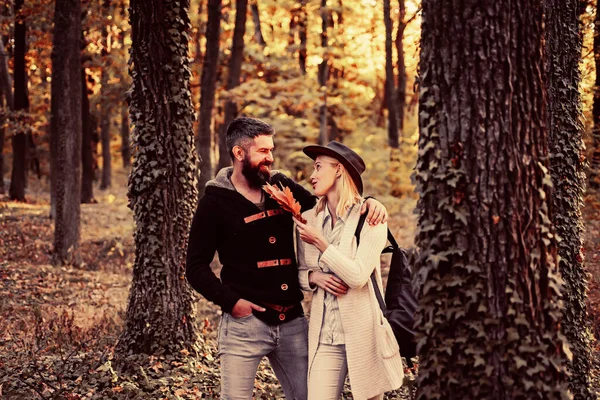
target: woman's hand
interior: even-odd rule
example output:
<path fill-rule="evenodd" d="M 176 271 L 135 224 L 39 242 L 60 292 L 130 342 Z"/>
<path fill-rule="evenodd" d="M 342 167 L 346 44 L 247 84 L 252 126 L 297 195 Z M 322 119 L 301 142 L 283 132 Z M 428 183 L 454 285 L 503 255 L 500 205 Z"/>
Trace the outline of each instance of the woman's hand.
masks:
<path fill-rule="evenodd" d="M 348 290 L 348 286 L 340 279 L 336 276 L 332 274 L 319 271 L 314 271 L 309 274 L 309 282 L 311 285 L 315 285 L 329 293 L 337 297 L 338 296 L 346 294 Z"/>
<path fill-rule="evenodd" d="M 303 241 L 316 247 L 323 253 L 327 248 L 329 244 L 321 233 L 316 228 L 302 222 L 295 218 L 293 218 L 298 228 L 298 233 L 300 237 Z"/>

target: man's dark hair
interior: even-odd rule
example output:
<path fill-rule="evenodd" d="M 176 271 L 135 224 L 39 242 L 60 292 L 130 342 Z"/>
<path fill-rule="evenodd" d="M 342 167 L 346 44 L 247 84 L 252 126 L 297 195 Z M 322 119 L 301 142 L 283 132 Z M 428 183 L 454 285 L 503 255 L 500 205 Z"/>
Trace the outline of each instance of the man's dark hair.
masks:
<path fill-rule="evenodd" d="M 232 121 L 228 127 L 226 133 L 226 145 L 231 158 L 234 159 L 233 153 L 232 151 L 234 146 L 240 146 L 247 151 L 251 140 L 261 135 L 274 135 L 275 133 L 274 128 L 269 124 L 255 118 L 241 117 Z"/>

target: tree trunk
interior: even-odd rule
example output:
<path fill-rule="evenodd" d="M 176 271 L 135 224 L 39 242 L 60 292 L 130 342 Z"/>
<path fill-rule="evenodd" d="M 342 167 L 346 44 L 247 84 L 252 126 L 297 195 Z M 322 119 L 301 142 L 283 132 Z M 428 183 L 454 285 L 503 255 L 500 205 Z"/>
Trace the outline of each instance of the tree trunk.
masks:
<path fill-rule="evenodd" d="M 121 156 L 124 169 L 125 168 L 129 168 L 131 164 L 130 130 L 130 124 L 127 107 L 127 99 L 125 95 L 122 100 L 123 102 L 121 109 Z M 121 31 L 120 39 L 124 58 L 128 54 L 125 42 L 126 33 Z M 122 13 L 123 18 L 126 18 L 127 14 L 125 9 L 125 5 L 123 2 Z M 200 11 L 202 8 L 203 1 L 200 1 Z"/>
<path fill-rule="evenodd" d="M 198 129 L 198 151 L 199 159 L 200 177 L 198 187 L 199 193 L 199 197 L 203 197 L 205 184 L 214 176 L 212 154 L 212 140 L 211 123 L 214 104 L 220 46 L 221 0 L 208 0 L 208 15 L 206 35 L 206 48 L 201 78 L 200 101 L 200 107 Z"/>
<path fill-rule="evenodd" d="M 206 28 L 201 18 L 203 11 L 204 0 L 200 0 L 198 3 L 198 9 L 199 23 L 194 40 L 195 48 L 195 58 L 194 60 L 195 64 L 202 65 L 203 61 L 203 58 L 201 42 L 202 35 L 205 34 L 205 30 Z"/>
<path fill-rule="evenodd" d="M 307 15 L 306 6 L 307 0 L 300 0 L 300 10 L 298 16 L 298 29 L 300 42 L 299 55 L 299 65 L 302 75 L 306 75 L 307 44 Z"/>
<path fill-rule="evenodd" d="M 100 189 L 103 190 L 111 187 L 111 177 L 112 173 L 111 162 L 110 137 L 111 111 L 110 100 L 108 94 L 108 81 L 109 77 L 108 70 L 108 35 L 107 26 L 102 26 L 102 49 L 101 53 L 103 61 L 101 73 L 100 120 L 100 132 L 102 152 L 102 171 Z M 103 0 L 103 10 L 107 17 L 110 13 L 110 0 Z"/>
<path fill-rule="evenodd" d="M 398 29 L 395 44 L 398 58 L 397 63 L 398 76 L 397 89 L 397 99 L 396 97 L 397 104 L 396 108 L 398 113 L 398 122 L 399 134 L 402 139 L 404 135 L 403 131 L 404 127 L 404 121 L 406 97 L 406 76 L 405 57 L 403 49 L 403 37 L 406 26 L 405 19 L 405 0 L 398 0 L 399 4 Z"/>
<path fill-rule="evenodd" d="M 596 7 L 596 13 L 594 27 L 594 32 L 593 47 L 596 75 L 594 89 L 593 91 L 594 95 L 592 111 L 593 125 L 592 133 L 593 137 L 593 147 L 592 156 L 589 168 L 589 181 L 591 188 L 600 189 L 600 12 L 597 11 L 600 7 Z"/>
<path fill-rule="evenodd" d="M 12 81 L 8 67 L 8 55 L 2 38 L 0 35 L 0 107 L 5 109 L 5 119 L 8 119 L 8 111 L 14 110 L 14 104 L 12 88 Z M 4 125 L 5 121 L 0 122 L 0 194 L 4 194 L 6 190 L 4 183 L 4 160 L 3 153 L 5 138 L 5 130 Z"/>
<path fill-rule="evenodd" d="M 50 155 L 54 161 L 52 165 L 56 168 L 54 172 L 54 179 L 56 198 L 56 212 L 54 236 L 53 264 L 79 264 L 80 210 L 81 176 L 81 159 L 77 155 L 81 154 L 82 120 L 81 97 L 81 61 L 80 56 L 81 42 L 81 0 L 56 1 L 54 19 L 54 30 L 52 52 L 51 113 L 51 141 L 55 144 L 50 148 L 55 151 Z"/>
<path fill-rule="evenodd" d="M 417 208 L 419 231 L 415 241 L 421 250 L 416 265 L 420 302 L 419 311 L 415 322 L 420 360 L 417 395 L 419 399 L 565 399 L 568 391 L 565 365 L 569 350 L 560 332 L 561 310 L 559 302 L 561 286 L 557 260 L 557 245 L 551 221 L 551 179 L 548 172 L 548 142 L 543 54 L 543 12 L 541 2 L 535 0 L 455 3 L 441 3 L 435 0 L 423 0 L 422 5 L 419 118 L 420 136 L 415 179 L 420 197 Z"/>
<path fill-rule="evenodd" d="M 0 124 L 0 194 L 5 194 L 4 175 L 4 157 L 3 153 L 5 138 L 5 129 L 4 125 L 7 119 L 6 110 L 9 108 L 5 106 L 4 94 L 0 90 L 0 117 L 1 115 Z"/>
<path fill-rule="evenodd" d="M 26 25 L 24 20 L 17 18 L 15 25 L 15 31 L 14 44 L 15 48 L 14 57 L 14 107 L 15 111 L 28 111 L 28 104 L 26 82 L 26 65 L 25 61 L 26 45 Z M 27 139 L 25 131 L 20 131 L 13 134 L 12 141 L 13 161 L 12 165 L 11 182 L 9 190 L 9 198 L 12 200 L 25 201 L 26 174 L 27 162 Z M 18 17 L 25 0 L 15 0 L 14 6 L 15 14 Z"/>
<path fill-rule="evenodd" d="M 258 6 L 258 2 L 256 0 L 251 3 L 251 9 L 253 21 L 255 28 L 255 34 L 254 36 L 257 42 L 263 49 L 266 45 L 262 32 L 261 28 L 260 15 Z"/>
<path fill-rule="evenodd" d="M 547 57 L 546 65 L 548 80 L 548 119 L 550 162 L 550 170 L 553 186 L 552 197 L 553 213 L 551 218 L 557 233 L 561 239 L 558 246 L 559 268 L 565 284 L 563 294 L 564 307 L 561 327 L 570 344 L 574 359 L 568 365 L 570 371 L 569 386 L 576 400 L 596 399 L 591 384 L 592 351 L 590 339 L 592 335 L 587 320 L 586 295 L 587 285 L 586 272 L 583 266 L 583 243 L 584 227 L 581 211 L 585 189 L 585 146 L 583 142 L 583 132 L 579 86 L 580 82 L 579 61 L 581 56 L 582 38 L 580 32 L 579 16 L 580 0 L 545 0 L 546 51 Z"/>
<path fill-rule="evenodd" d="M 93 153 L 94 149 L 92 139 L 92 129 L 90 115 L 90 108 L 87 84 L 86 85 L 87 78 L 84 67 L 81 67 L 81 95 L 82 103 L 81 107 L 82 111 L 82 172 L 81 195 L 81 203 L 96 203 L 93 190 L 94 174 L 94 158 Z"/>
<path fill-rule="evenodd" d="M 180 355 L 181 350 L 193 351 L 197 337 L 192 294 L 184 276 L 185 250 L 191 221 L 197 202 L 196 179 L 196 157 L 193 128 L 194 113 L 190 89 L 190 63 L 188 57 L 188 40 L 190 21 L 188 13 L 189 4 L 188 0 L 130 0 L 130 21 L 132 40 L 130 66 L 133 81 L 129 99 L 129 115 L 135 130 L 133 138 L 136 151 L 129 180 L 128 194 L 135 221 L 135 261 L 124 330 L 119 339 L 116 350 L 118 357 L 133 353 Z"/>
<path fill-rule="evenodd" d="M 395 84 L 393 68 L 392 55 L 393 48 L 392 43 L 392 32 L 393 28 L 390 13 L 390 0 L 384 0 L 384 4 L 383 8 L 384 14 L 384 19 L 386 35 L 385 41 L 386 57 L 386 90 L 387 98 L 388 120 L 388 143 L 391 148 L 395 149 L 399 148 L 398 120 L 397 115 L 397 109 Z"/>
<path fill-rule="evenodd" d="M 6 105 L 9 110 L 14 110 L 13 87 L 12 81 L 8 67 L 8 62 L 9 56 L 7 52 L 6 53 L 6 48 L 1 36 L 0 37 L 0 91 L 3 95 L 6 101 Z"/>
<path fill-rule="evenodd" d="M 130 136 L 130 132 L 129 119 L 127 111 L 127 107 L 125 103 L 121 108 L 121 153 L 123 165 L 124 169 L 130 167 L 131 163 Z"/>
<path fill-rule="evenodd" d="M 229 72 L 227 86 L 228 91 L 240 85 L 241 69 L 244 51 L 244 38 L 248 0 L 236 0 L 236 12 L 234 32 L 229 67 Z M 226 141 L 226 132 L 229 125 L 237 114 L 237 105 L 233 101 L 229 100 L 225 103 L 224 114 L 224 118 L 219 137 L 219 158 L 218 169 L 231 165 L 231 161 L 230 156 L 227 150 Z"/>
<path fill-rule="evenodd" d="M 328 58 L 327 54 L 328 50 L 328 27 L 330 22 L 329 13 L 327 9 L 327 0 L 321 0 L 321 15 L 322 21 L 321 44 L 324 53 L 323 60 L 319 66 L 318 70 L 319 74 L 318 77 L 321 91 L 323 94 L 323 103 L 320 107 L 319 111 L 320 125 L 319 144 L 324 145 L 328 143 L 329 139 L 327 123 L 327 84 L 329 72 Z"/>

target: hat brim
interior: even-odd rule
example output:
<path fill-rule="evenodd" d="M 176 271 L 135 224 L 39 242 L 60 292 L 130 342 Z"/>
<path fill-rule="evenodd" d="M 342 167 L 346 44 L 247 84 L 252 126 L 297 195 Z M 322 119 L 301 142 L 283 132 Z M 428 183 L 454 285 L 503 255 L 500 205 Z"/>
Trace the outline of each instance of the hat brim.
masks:
<path fill-rule="evenodd" d="M 350 175 L 353 181 L 356 185 L 359 193 L 361 196 L 363 193 L 363 184 L 362 180 L 361 175 L 356 169 L 344 156 L 337 152 L 327 147 L 316 145 L 311 145 L 304 147 L 303 152 L 309 157 L 314 160 L 321 155 L 327 156 L 335 159 L 341 162 L 344 166 Z"/>

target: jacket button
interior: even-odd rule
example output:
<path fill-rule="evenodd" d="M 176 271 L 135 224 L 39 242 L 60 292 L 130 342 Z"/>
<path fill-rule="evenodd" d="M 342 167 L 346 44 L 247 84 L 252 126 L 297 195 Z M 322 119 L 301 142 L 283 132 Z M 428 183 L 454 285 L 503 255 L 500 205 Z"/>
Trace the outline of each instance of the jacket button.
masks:
<path fill-rule="evenodd" d="M 282 313 L 280 315 L 279 313 L 279 318 L 282 322 L 283 321 L 286 319 L 286 315 Z"/>
<path fill-rule="evenodd" d="M 274 236 L 270 236 L 272 237 L 269 237 L 269 243 L 274 244 L 276 242 L 276 238 Z"/>
<path fill-rule="evenodd" d="M 285 291 L 288 290 L 288 285 L 284 283 L 284 284 L 281 285 L 281 290 Z"/>

